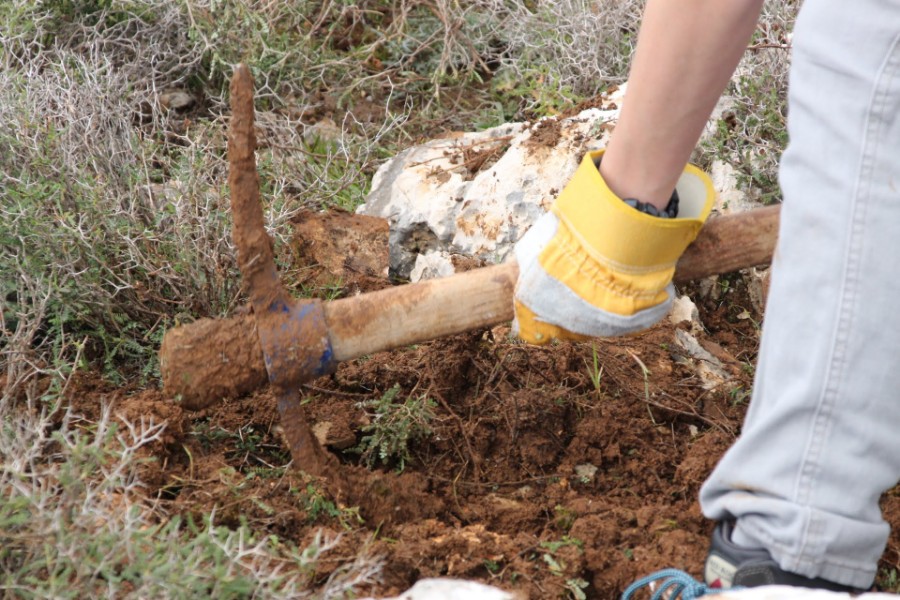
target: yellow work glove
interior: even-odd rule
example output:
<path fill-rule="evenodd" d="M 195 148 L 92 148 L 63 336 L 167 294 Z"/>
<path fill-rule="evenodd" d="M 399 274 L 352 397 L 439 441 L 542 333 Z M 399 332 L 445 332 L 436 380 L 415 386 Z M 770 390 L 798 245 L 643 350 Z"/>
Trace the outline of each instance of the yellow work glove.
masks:
<path fill-rule="evenodd" d="M 588 154 L 546 215 L 540 218 L 515 246 L 515 255 L 521 272 L 516 287 L 514 333 L 527 342 L 544 345 L 554 339 L 579 339 L 624 335 L 645 329 L 663 318 L 670 309 L 674 294 L 672 279 L 678 258 L 695 238 L 710 212 L 714 199 L 713 185 L 704 172 L 689 164 L 675 186 L 679 199 L 677 218 L 662 218 L 646 214 L 627 204 L 610 190 L 597 169 L 603 151 Z"/>

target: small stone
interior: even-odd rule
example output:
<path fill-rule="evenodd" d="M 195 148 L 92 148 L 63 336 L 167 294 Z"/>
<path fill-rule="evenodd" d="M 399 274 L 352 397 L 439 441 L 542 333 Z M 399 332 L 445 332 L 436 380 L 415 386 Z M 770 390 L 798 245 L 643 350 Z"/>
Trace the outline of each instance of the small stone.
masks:
<path fill-rule="evenodd" d="M 770 276 L 771 270 L 767 268 L 752 268 L 744 273 L 744 279 L 747 284 L 747 288 L 751 303 L 756 314 L 763 315 L 770 285 Z"/>
<path fill-rule="evenodd" d="M 575 466 L 574 470 L 576 475 L 583 480 L 592 481 L 598 470 L 598 467 L 592 464 L 588 463 L 584 463 Z"/>
<path fill-rule="evenodd" d="M 693 360 L 693 367 L 704 389 L 712 389 L 733 378 L 719 359 L 703 347 L 697 339 L 687 331 L 679 329 L 675 331 L 676 342 Z"/>
<path fill-rule="evenodd" d="M 356 445 L 357 440 L 352 430 L 345 424 L 337 424 L 327 421 L 322 421 L 313 425 L 312 430 L 315 437 L 322 446 L 328 446 L 339 450 L 343 450 Z"/>
<path fill-rule="evenodd" d="M 173 110 L 180 112 L 186 111 L 196 103 L 196 99 L 190 94 L 182 90 L 173 90 L 159 95 L 159 103 L 164 109 Z"/>
<path fill-rule="evenodd" d="M 409 278 L 411 282 L 423 280 L 440 278 L 449 276 L 455 274 L 455 269 L 451 258 L 447 252 L 433 252 L 435 251 L 417 255 L 415 264 L 410 274 Z"/>
<path fill-rule="evenodd" d="M 687 296 L 680 296 L 674 300 L 672 308 L 669 315 L 669 319 L 671 323 L 676 325 L 685 322 L 695 323 L 700 324 L 699 317 L 699 312 L 695 303 Z"/>
<path fill-rule="evenodd" d="M 319 422 L 314 424 L 312 428 L 313 433 L 320 445 L 325 445 L 327 438 L 329 432 L 332 426 L 330 422 Z"/>
<path fill-rule="evenodd" d="M 341 139 L 343 132 L 332 119 L 326 117 L 309 127 L 304 132 L 304 139 L 308 144 L 312 144 L 318 141 L 328 143 L 335 143 Z"/>

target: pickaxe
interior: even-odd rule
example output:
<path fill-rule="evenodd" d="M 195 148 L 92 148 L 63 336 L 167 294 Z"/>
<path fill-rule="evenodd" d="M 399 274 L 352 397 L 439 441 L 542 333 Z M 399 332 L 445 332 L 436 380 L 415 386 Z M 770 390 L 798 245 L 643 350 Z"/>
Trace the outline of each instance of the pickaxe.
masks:
<path fill-rule="evenodd" d="M 336 460 L 318 444 L 300 406 L 299 388 L 303 382 L 334 372 L 338 363 L 372 353 L 506 322 L 513 318 L 513 293 L 519 267 L 513 262 L 474 270 L 449 277 L 401 286 L 330 302 L 295 299 L 281 286 L 273 259 L 272 244 L 265 230 L 259 196 L 259 180 L 256 168 L 252 78 L 246 65 L 237 66 L 231 84 L 232 114 L 228 138 L 229 178 L 234 225 L 233 232 L 240 269 L 254 313 L 222 320 L 204 319 L 167 331 L 160 350 L 161 372 L 166 393 L 179 397 L 186 408 L 199 409 L 225 397 L 238 397 L 270 383 L 276 392 L 280 416 L 295 464 L 311 475 L 323 475 Z M 710 219 L 676 266 L 675 282 L 683 282 L 769 263 L 775 249 L 780 207 L 774 206 Z"/>

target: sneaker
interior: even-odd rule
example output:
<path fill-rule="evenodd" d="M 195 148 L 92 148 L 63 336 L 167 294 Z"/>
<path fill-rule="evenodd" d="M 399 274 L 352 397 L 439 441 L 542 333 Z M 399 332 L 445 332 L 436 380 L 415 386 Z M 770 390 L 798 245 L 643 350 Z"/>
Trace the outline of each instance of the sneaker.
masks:
<path fill-rule="evenodd" d="M 717 524 L 713 533 L 710 549 L 705 564 L 704 577 L 709 588 L 756 587 L 767 585 L 782 585 L 842 592 L 854 592 L 859 593 L 865 591 L 818 578 L 810 578 L 781 569 L 766 549 L 749 549 L 738 546 L 731 541 L 733 523 L 724 521 Z"/>

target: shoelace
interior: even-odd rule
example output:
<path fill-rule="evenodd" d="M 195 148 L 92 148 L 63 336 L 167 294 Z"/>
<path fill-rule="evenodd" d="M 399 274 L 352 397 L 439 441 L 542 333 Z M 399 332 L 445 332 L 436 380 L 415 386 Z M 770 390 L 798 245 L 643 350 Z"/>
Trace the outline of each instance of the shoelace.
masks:
<path fill-rule="evenodd" d="M 629 586 L 622 594 L 621 600 L 631 600 L 636 591 L 653 583 L 660 582 L 660 587 L 651 595 L 651 600 L 694 600 L 708 593 L 720 591 L 712 589 L 705 584 L 697 581 L 686 572 L 676 569 L 664 569 L 640 579 Z"/>

